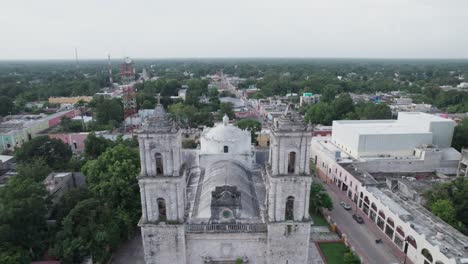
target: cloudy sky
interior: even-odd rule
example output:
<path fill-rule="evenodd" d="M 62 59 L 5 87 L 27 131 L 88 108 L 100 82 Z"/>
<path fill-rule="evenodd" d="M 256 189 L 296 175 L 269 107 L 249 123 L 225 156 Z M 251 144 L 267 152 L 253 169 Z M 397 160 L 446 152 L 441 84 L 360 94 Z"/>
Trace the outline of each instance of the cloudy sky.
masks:
<path fill-rule="evenodd" d="M 114 58 L 129 56 L 136 58 L 262 57 L 338 57 L 381 58 L 468 58 L 468 1 L 463 0 L 244 0 L 67 0 L 13 0 L 0 3 L 0 59 L 73 59 L 76 46 L 80 58 L 105 58 L 109 52 Z"/>

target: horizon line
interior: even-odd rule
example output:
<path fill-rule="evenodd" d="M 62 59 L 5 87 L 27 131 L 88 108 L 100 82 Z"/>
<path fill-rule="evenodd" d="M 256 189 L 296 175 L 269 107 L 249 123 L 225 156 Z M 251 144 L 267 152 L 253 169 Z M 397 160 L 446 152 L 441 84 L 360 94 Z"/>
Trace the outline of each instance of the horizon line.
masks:
<path fill-rule="evenodd" d="M 190 57 L 137 57 L 125 56 L 123 57 L 116 57 L 110 60 L 119 60 L 124 58 L 129 57 L 133 60 L 199 60 L 222 59 L 232 60 L 235 59 L 268 59 L 280 59 L 303 60 L 319 59 L 332 60 L 349 60 L 353 59 L 370 60 L 468 60 L 468 57 L 462 57 L 458 58 L 452 57 L 298 57 L 290 56 L 292 57 L 282 56 L 275 57 L 273 56 L 261 56 L 257 57 L 253 56 L 225 57 L 221 56 L 217 57 L 194 57 L 196 56 Z M 76 61 L 76 58 L 16 58 L 6 59 L 0 58 L 0 62 L 17 61 Z M 99 57 L 94 57 L 78 58 L 79 61 L 94 60 L 107 60 L 109 59 L 105 56 L 101 58 Z"/>

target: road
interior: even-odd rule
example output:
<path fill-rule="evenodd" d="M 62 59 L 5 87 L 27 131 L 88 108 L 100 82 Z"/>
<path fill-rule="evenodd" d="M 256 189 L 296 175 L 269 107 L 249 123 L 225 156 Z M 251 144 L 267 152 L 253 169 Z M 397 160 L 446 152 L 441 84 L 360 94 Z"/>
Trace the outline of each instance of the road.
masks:
<path fill-rule="evenodd" d="M 330 215 L 342 233 L 345 233 L 351 246 L 357 251 L 359 255 L 363 257 L 363 263 L 389 264 L 394 263 L 400 263 L 397 258 L 397 257 L 392 254 L 393 250 L 384 240 L 384 244 L 376 244 L 375 240 L 386 236 L 382 233 L 376 235 L 367 225 L 372 225 L 369 219 L 361 215 L 365 222 L 364 224 L 357 224 L 351 215 L 355 213 L 355 204 L 336 188 L 328 186 L 324 184 L 325 188 L 328 192 L 333 201 L 334 208 L 330 213 Z M 340 201 L 344 201 L 353 206 L 353 210 L 346 210 L 340 205 Z"/>

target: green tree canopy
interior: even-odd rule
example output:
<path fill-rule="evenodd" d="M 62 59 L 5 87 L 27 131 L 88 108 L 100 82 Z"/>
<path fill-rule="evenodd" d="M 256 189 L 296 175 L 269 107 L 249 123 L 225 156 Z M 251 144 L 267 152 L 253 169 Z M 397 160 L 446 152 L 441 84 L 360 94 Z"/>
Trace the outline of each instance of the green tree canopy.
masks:
<path fill-rule="evenodd" d="M 111 125 L 115 127 L 120 124 L 123 120 L 124 116 L 122 103 L 120 99 L 105 99 L 101 96 L 96 97 L 90 104 L 93 108 L 95 118 L 97 123 L 101 125 Z"/>
<path fill-rule="evenodd" d="M 468 183 L 468 179 L 463 177 L 459 177 L 452 181 L 435 185 L 434 185 L 432 189 L 424 193 L 427 202 L 426 202 L 425 206 L 433 211 L 433 213 L 437 215 L 448 223 L 452 225 L 463 233 L 468 235 Z"/>
<path fill-rule="evenodd" d="M 219 113 L 222 118 L 225 114 L 230 118 L 228 119 L 233 120 L 235 119 L 235 115 L 233 110 L 233 106 L 232 103 L 228 102 L 223 102 L 219 104 L 221 105 L 220 106 Z"/>
<path fill-rule="evenodd" d="M 446 222 L 452 225 L 456 225 L 456 211 L 453 204 L 450 200 L 446 199 L 440 199 L 442 200 L 438 200 L 431 204 L 431 211 L 437 216 Z"/>
<path fill-rule="evenodd" d="M 91 159 L 95 159 L 110 147 L 114 145 L 112 141 L 100 136 L 98 136 L 94 133 L 90 133 L 87 137 L 85 141 L 85 146 L 84 151 L 86 158 Z"/>
<path fill-rule="evenodd" d="M 63 220 L 63 228 L 56 234 L 56 240 L 60 242 L 54 244 L 53 252 L 62 262 L 67 264 L 80 263 L 88 256 L 92 256 L 94 260 L 100 263 L 104 263 L 110 255 L 112 249 L 116 247 L 120 241 L 118 224 L 115 218 L 115 213 L 108 207 L 95 198 L 89 198 L 78 203 Z"/>
<path fill-rule="evenodd" d="M 14 107 L 12 99 L 6 96 L 0 96 L 0 116 L 4 116 L 8 115 L 13 111 Z"/>
<path fill-rule="evenodd" d="M 384 104 L 377 104 L 370 102 L 366 102 L 368 103 L 358 103 L 355 107 L 357 116 L 362 120 L 383 119 L 391 119 L 392 115 L 391 110 L 388 105 Z"/>
<path fill-rule="evenodd" d="M 40 183 L 35 182 L 32 178 L 13 176 L 5 187 L 0 188 L 0 253 L 0 260 L 4 263 L 12 262 L 18 260 L 20 261 L 15 263 L 29 263 L 29 260 L 34 260 L 41 256 L 48 245 L 47 238 L 47 228 L 46 221 L 47 207 L 46 192 L 44 186 Z"/>
<path fill-rule="evenodd" d="M 63 169 L 67 167 L 69 162 L 72 155 L 72 152 L 69 146 L 57 139 L 51 139 L 46 136 L 40 136 L 33 139 L 23 144 L 20 148 L 16 149 L 15 154 L 16 158 L 19 163 L 23 163 L 32 162 L 37 159 L 43 159 L 47 164 L 47 165 L 53 169 Z"/>
<path fill-rule="evenodd" d="M 36 182 L 41 183 L 52 171 L 44 159 L 40 158 L 39 158 L 26 163 L 22 163 L 17 166 L 17 172 L 19 177 L 27 178 L 32 179 Z"/>
<path fill-rule="evenodd" d="M 333 210 L 333 203 L 331 198 L 320 183 L 315 183 L 315 182 L 311 184 L 310 199 L 309 211 L 310 213 L 311 214 L 321 208 L 325 208 L 329 210 Z"/>
<path fill-rule="evenodd" d="M 455 128 L 452 143 L 452 147 L 460 151 L 463 147 L 467 147 L 468 149 L 468 118 L 464 118 Z"/>
<path fill-rule="evenodd" d="M 141 213 L 138 183 L 136 178 L 140 170 L 140 164 L 139 155 L 137 149 L 129 147 L 124 144 L 119 144 L 114 147 L 108 149 L 95 160 L 90 160 L 82 167 L 82 171 L 86 178 L 87 185 L 91 193 L 100 200 L 105 201 L 108 206 L 113 210 L 119 221 L 119 226 L 122 231 L 122 236 L 127 236 L 133 231 Z"/>
<path fill-rule="evenodd" d="M 309 107 L 306 112 L 305 117 L 305 121 L 308 123 L 328 125 L 332 125 L 331 124 L 335 117 L 334 109 L 333 108 L 330 104 L 326 103 L 320 103 L 309 106 Z"/>

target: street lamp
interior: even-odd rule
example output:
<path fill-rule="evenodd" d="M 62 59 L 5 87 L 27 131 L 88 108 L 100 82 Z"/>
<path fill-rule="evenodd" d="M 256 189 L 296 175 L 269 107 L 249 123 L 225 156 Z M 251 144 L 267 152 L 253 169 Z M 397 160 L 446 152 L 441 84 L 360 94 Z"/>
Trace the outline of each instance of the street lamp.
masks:
<path fill-rule="evenodd" d="M 405 243 L 404 247 L 404 251 L 405 255 L 404 262 L 403 264 L 406 264 L 407 256 L 408 242 L 407 238 L 408 240 L 407 236 L 404 241 Z"/>

